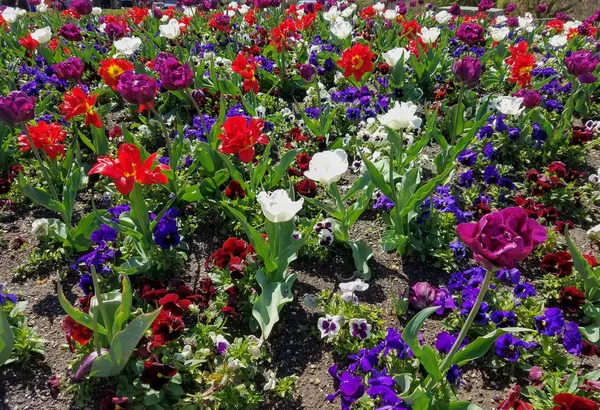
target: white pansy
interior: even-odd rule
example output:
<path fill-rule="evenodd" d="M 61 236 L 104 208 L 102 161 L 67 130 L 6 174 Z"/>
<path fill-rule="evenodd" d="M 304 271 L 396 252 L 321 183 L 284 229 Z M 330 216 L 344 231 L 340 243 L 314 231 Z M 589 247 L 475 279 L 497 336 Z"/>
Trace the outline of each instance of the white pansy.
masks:
<path fill-rule="evenodd" d="M 496 28 L 492 27 L 491 26 L 489 30 L 491 36 L 494 41 L 499 42 L 505 39 L 508 35 L 510 31 L 508 27 Z"/>
<path fill-rule="evenodd" d="M 341 12 L 341 16 L 344 18 L 347 18 L 351 16 L 356 9 L 356 5 L 354 4 L 353 4 L 349 6 Z"/>
<path fill-rule="evenodd" d="M 352 336 L 357 337 L 361 339 L 365 339 L 370 337 L 371 333 L 371 326 L 366 319 L 360 318 L 354 318 L 349 321 L 350 332 Z"/>
<path fill-rule="evenodd" d="M 323 183 L 327 185 L 338 182 L 343 174 L 347 171 L 348 165 L 347 153 L 342 149 L 337 149 L 333 151 L 327 151 L 316 153 L 309 162 L 309 168 L 303 175 L 316 182 Z"/>
<path fill-rule="evenodd" d="M 435 15 L 435 19 L 437 23 L 444 25 L 450 21 L 452 17 L 452 15 L 448 12 L 444 10 L 442 11 L 441 11 Z"/>
<path fill-rule="evenodd" d="M 337 6 L 333 6 L 327 11 L 326 11 L 322 14 L 325 21 L 335 21 L 340 15 Z"/>
<path fill-rule="evenodd" d="M 18 18 L 19 14 L 16 8 L 11 7 L 7 7 L 3 12 L 2 10 L 2 16 L 5 21 L 10 24 L 14 23 Z"/>
<path fill-rule="evenodd" d="M 265 391 L 273 390 L 275 388 L 277 379 L 276 378 L 275 372 L 271 370 L 269 370 L 265 372 L 264 376 L 266 380 L 266 382 L 263 388 L 264 392 Z"/>
<path fill-rule="evenodd" d="M 32 224 L 32 233 L 37 236 L 44 236 L 48 235 L 49 227 L 49 223 L 48 219 L 44 218 L 40 218 L 42 219 L 36 219 Z"/>
<path fill-rule="evenodd" d="M 113 46 L 117 49 L 118 53 L 115 56 L 123 55 L 130 56 L 134 54 L 140 47 L 142 43 L 141 39 L 137 37 L 125 37 L 119 40 L 113 42 Z"/>
<path fill-rule="evenodd" d="M 304 200 L 303 198 L 296 201 L 292 201 L 287 191 L 283 189 L 278 189 L 271 193 L 263 191 L 257 195 L 257 200 L 261 207 L 264 216 L 270 221 L 274 223 L 286 222 L 291 220 L 302 208 Z"/>
<path fill-rule="evenodd" d="M 441 32 L 439 28 L 435 27 L 430 28 L 424 27 L 421 29 L 421 33 L 418 34 L 425 43 L 427 43 L 431 44 L 435 42 L 439 36 Z"/>
<path fill-rule="evenodd" d="M 361 292 L 366 290 L 370 287 L 368 284 L 359 279 L 349 282 L 344 283 L 340 283 L 339 287 L 342 292 L 342 299 L 348 302 L 358 303 L 358 299 L 355 295 L 355 292 Z"/>
<path fill-rule="evenodd" d="M 255 358 L 259 358 L 261 354 L 261 347 L 263 343 L 262 339 L 258 339 L 255 335 L 251 335 L 247 337 L 249 343 L 248 344 L 248 350 L 251 355 Z"/>
<path fill-rule="evenodd" d="M 352 32 L 352 24 L 342 19 L 338 19 L 332 22 L 330 30 L 333 35 L 339 39 L 344 39 L 348 37 Z"/>
<path fill-rule="evenodd" d="M 97 16 L 98 16 L 102 14 L 102 8 L 98 7 L 93 7 L 92 10 L 92 15 Z"/>
<path fill-rule="evenodd" d="M 230 370 L 236 370 L 240 368 L 244 368 L 246 367 L 239 359 L 235 358 L 229 358 L 227 361 L 227 366 L 229 369 Z"/>
<path fill-rule="evenodd" d="M 44 27 L 46 28 L 41 28 L 34 31 L 31 35 L 32 38 L 37 41 L 41 44 L 44 44 L 50 41 L 52 36 L 52 31 L 50 27 Z"/>
<path fill-rule="evenodd" d="M 565 35 L 553 35 L 548 41 L 549 44 L 553 47 L 559 48 L 563 47 L 567 44 L 568 40 L 567 36 Z"/>
<path fill-rule="evenodd" d="M 383 17 L 387 20 L 395 20 L 397 16 L 397 11 L 392 9 L 388 9 L 383 13 Z"/>
<path fill-rule="evenodd" d="M 522 106 L 523 98 L 519 97 L 505 96 L 500 96 L 495 101 L 496 107 L 502 114 L 509 115 L 519 116 L 521 114 L 525 107 Z"/>
<path fill-rule="evenodd" d="M 181 29 L 178 20 L 171 18 L 167 24 L 161 25 L 159 26 L 160 36 L 169 39 L 174 39 L 178 37 L 181 33 Z"/>
<path fill-rule="evenodd" d="M 413 129 L 420 128 L 422 121 L 422 119 L 415 115 L 418 106 L 411 102 L 400 102 L 396 101 L 394 107 L 385 114 L 379 116 L 378 118 L 381 124 L 393 130 L 399 130 L 401 129 L 409 131 Z"/>
<path fill-rule="evenodd" d="M 391 67 L 395 67 L 398 62 L 402 61 L 403 64 L 410 56 L 410 52 L 406 49 L 402 47 L 398 47 L 389 50 L 382 55 L 386 63 Z"/>
<path fill-rule="evenodd" d="M 325 338 L 326 336 L 328 340 L 333 339 L 339 332 L 343 321 L 343 317 L 339 315 L 331 316 L 327 313 L 326 316 L 318 319 L 318 327 L 321 334 L 321 338 Z"/>
<path fill-rule="evenodd" d="M 598 184 L 600 181 L 600 169 L 598 169 L 596 174 L 590 174 L 588 178 L 588 179 L 591 183 Z"/>

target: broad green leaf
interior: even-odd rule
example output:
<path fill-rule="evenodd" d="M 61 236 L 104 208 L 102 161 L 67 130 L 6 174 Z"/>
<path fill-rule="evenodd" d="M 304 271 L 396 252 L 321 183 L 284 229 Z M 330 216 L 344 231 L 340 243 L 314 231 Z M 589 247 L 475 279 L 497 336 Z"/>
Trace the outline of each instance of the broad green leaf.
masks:
<path fill-rule="evenodd" d="M 89 239 L 90 233 L 100 228 L 101 223 L 99 218 L 105 217 L 108 213 L 106 210 L 100 210 L 87 215 L 79 221 L 78 225 L 68 232 L 68 243 L 72 248 L 75 253 L 83 252 L 89 249 L 92 245 L 92 241 Z"/>
<path fill-rule="evenodd" d="M 290 165 L 295 159 L 298 154 L 302 152 L 302 149 L 297 148 L 289 151 L 284 154 L 281 158 L 279 163 L 275 166 L 269 174 L 267 188 L 272 189 L 278 185 Z"/>
<path fill-rule="evenodd" d="M 68 301 L 64 295 L 59 278 L 57 276 L 57 291 L 58 295 L 59 303 L 65 312 L 74 320 L 78 323 L 92 330 L 94 329 L 94 322 L 92 316 L 77 309 Z M 98 323 L 97 328 L 98 333 L 104 335 L 108 335 L 105 327 Z"/>
<path fill-rule="evenodd" d="M 4 364 L 11 356 L 14 343 L 13 333 L 7 318 L 4 310 L 2 306 L 0 306 L 0 365 Z"/>
<path fill-rule="evenodd" d="M 262 271 L 258 269 L 256 276 L 261 288 L 261 293 L 255 302 L 253 308 L 253 316 L 257 321 L 261 329 L 263 338 L 266 340 L 270 334 L 274 326 L 279 319 L 279 312 L 283 305 L 293 301 L 292 286 L 296 278 L 293 274 L 287 276 L 283 282 L 270 283 Z"/>
<path fill-rule="evenodd" d="M 66 212 L 63 204 L 53 199 L 51 195 L 47 192 L 41 189 L 36 188 L 28 185 L 25 179 L 21 172 L 19 175 L 19 184 L 25 196 L 35 203 L 62 215 Z"/>
<path fill-rule="evenodd" d="M 391 187 L 389 186 L 389 182 L 384 179 L 383 175 L 377 167 L 361 153 L 361 155 L 363 162 L 367 168 L 369 176 L 377 188 L 387 197 L 395 201 L 395 197 L 394 199 Z"/>
<path fill-rule="evenodd" d="M 132 304 L 132 290 L 130 281 L 127 275 L 121 275 L 122 285 L 121 299 L 121 303 L 118 309 L 115 314 L 113 324 L 113 328 L 112 332 L 115 334 L 122 330 L 123 326 L 129 318 L 131 312 Z"/>
<path fill-rule="evenodd" d="M 119 266 L 114 268 L 117 272 L 129 275 L 141 273 L 146 271 L 149 266 L 149 262 L 147 258 L 142 256 L 138 256 L 134 257 L 127 258 L 124 263 Z"/>
<path fill-rule="evenodd" d="M 462 366 L 473 360 L 481 357 L 486 354 L 491 346 L 496 340 L 500 336 L 507 333 L 526 332 L 531 332 L 531 329 L 521 328 L 499 328 L 483 336 L 478 337 L 478 338 L 459 350 L 448 365 L 449 368 L 453 364 L 457 364 L 458 366 Z"/>
<path fill-rule="evenodd" d="M 598 292 L 598 288 L 600 288 L 600 277 L 595 272 L 572 241 L 569 234 L 568 227 L 565 230 L 565 238 L 567 242 L 569 251 L 572 257 L 574 266 L 577 271 L 584 281 L 585 285 L 585 292 L 586 298 L 592 302 L 596 302 L 600 298 L 596 295 Z"/>
<path fill-rule="evenodd" d="M 130 192 L 129 197 L 131 208 L 130 215 L 137 228 L 145 237 L 149 239 L 150 231 L 150 226 L 149 213 L 145 198 L 143 196 L 142 187 L 136 182 L 132 191 Z"/>
<path fill-rule="evenodd" d="M 442 380 L 444 376 L 440 370 L 438 360 L 434 351 L 429 345 L 423 345 L 419 359 L 419 360 L 427 372 L 436 382 Z"/>
<path fill-rule="evenodd" d="M 415 315 L 406 326 L 402 334 L 402 338 L 417 358 L 420 357 L 421 349 L 419 338 L 419 334 L 420 330 L 424 323 L 427 318 L 432 315 L 440 307 L 436 306 L 431 306 L 433 307 L 428 307 L 422 310 Z"/>
<path fill-rule="evenodd" d="M 130 322 L 123 331 L 118 332 L 114 337 L 110 345 L 109 353 L 100 357 L 94 362 L 90 375 L 92 377 L 110 377 L 118 375 L 124 368 L 140 340 L 152 324 L 160 312 L 161 308 L 154 311 L 140 315 Z"/>
<path fill-rule="evenodd" d="M 371 246 L 367 244 L 363 239 L 358 241 L 349 241 L 345 243 L 351 248 L 353 256 L 355 267 L 358 273 L 360 278 L 364 280 L 369 280 L 371 276 L 371 271 L 368 265 L 368 261 L 372 258 L 372 250 Z"/>

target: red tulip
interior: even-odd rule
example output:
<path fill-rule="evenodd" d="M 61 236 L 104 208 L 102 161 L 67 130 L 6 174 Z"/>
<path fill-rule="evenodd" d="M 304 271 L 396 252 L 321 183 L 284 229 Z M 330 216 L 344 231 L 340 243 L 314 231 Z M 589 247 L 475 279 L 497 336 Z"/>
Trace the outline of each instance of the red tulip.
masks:
<path fill-rule="evenodd" d="M 98 113 L 93 108 L 95 104 L 97 96 L 95 95 L 86 96 L 82 89 L 75 87 L 71 90 L 71 94 L 67 93 L 64 94 L 64 103 L 60 104 L 59 108 L 64 116 L 65 114 L 65 120 L 68 121 L 78 115 L 85 115 L 85 125 L 88 126 L 91 124 L 98 128 L 103 127 Z"/>

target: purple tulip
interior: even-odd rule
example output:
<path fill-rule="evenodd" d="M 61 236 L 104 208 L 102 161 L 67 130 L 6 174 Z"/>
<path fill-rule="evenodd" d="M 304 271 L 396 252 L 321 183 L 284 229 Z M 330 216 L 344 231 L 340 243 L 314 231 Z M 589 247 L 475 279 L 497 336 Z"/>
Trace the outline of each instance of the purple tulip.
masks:
<path fill-rule="evenodd" d="M 182 64 L 173 56 L 167 53 L 162 52 L 157 56 L 155 63 L 154 68 L 159 74 L 162 87 L 168 90 L 180 90 L 189 88 L 193 82 L 194 76 L 193 72 L 188 64 Z"/>
<path fill-rule="evenodd" d="M 313 65 L 308 63 L 302 65 L 299 70 L 301 78 L 305 81 L 308 82 L 312 82 L 314 79 L 316 75 L 316 71 Z"/>
<path fill-rule="evenodd" d="M 35 98 L 27 96 L 24 92 L 18 91 L 11 91 L 6 97 L 0 96 L 0 120 L 9 126 L 15 127 L 16 126 L 27 122 L 33 119 L 35 115 Z"/>
<path fill-rule="evenodd" d="M 595 82 L 597 78 L 592 74 L 600 62 L 598 60 L 590 51 L 584 50 L 580 50 L 573 53 L 564 60 L 568 71 L 571 75 L 577 76 L 580 82 L 586 84 L 590 84 Z"/>
<path fill-rule="evenodd" d="M 91 14 L 92 10 L 92 2 L 89 0 L 73 0 L 71 3 L 70 8 L 76 11 L 78 14 L 83 15 L 87 15 Z"/>
<path fill-rule="evenodd" d="M 126 71 L 121 76 L 117 88 L 120 95 L 127 101 L 133 104 L 143 105 L 152 102 L 157 92 L 157 88 L 156 79 L 150 77 L 144 74 L 136 74 L 132 71 Z"/>
<path fill-rule="evenodd" d="M 466 56 L 460 60 L 456 60 L 452 65 L 452 71 L 455 77 L 455 81 L 464 85 L 468 87 L 475 87 L 479 82 L 482 72 L 481 64 L 479 60 L 470 56 Z"/>
<path fill-rule="evenodd" d="M 515 96 L 523 98 L 523 102 L 522 105 L 527 108 L 533 108 L 539 105 L 542 101 L 542 97 L 540 93 L 536 90 L 532 90 L 520 89 L 515 95 Z"/>
<path fill-rule="evenodd" d="M 494 7 L 494 1 L 492 0 L 481 0 L 478 6 L 478 11 L 483 12 L 484 12 Z"/>
<path fill-rule="evenodd" d="M 82 41 L 83 37 L 79 28 L 79 27 L 71 23 L 69 23 L 62 26 L 59 30 L 58 34 L 64 38 L 69 41 Z"/>
<path fill-rule="evenodd" d="M 104 31 L 107 36 L 110 40 L 118 40 L 124 37 L 125 35 L 125 30 L 122 26 L 118 24 L 113 22 L 110 22 L 106 24 Z"/>
<path fill-rule="evenodd" d="M 157 19 L 161 19 L 163 15 L 162 11 L 158 7 L 154 7 L 153 10 L 153 16 Z"/>
<path fill-rule="evenodd" d="M 507 26 L 513 28 L 514 28 L 519 26 L 519 22 L 517 17 L 509 17 L 506 22 Z"/>
<path fill-rule="evenodd" d="M 438 293 L 438 289 L 427 282 L 418 282 L 411 287 L 409 291 L 409 304 L 410 308 L 416 311 L 420 311 L 426 307 L 433 306 L 436 299 Z"/>
<path fill-rule="evenodd" d="M 52 67 L 57 74 L 60 79 L 67 80 L 75 80 L 80 79 L 82 75 L 84 70 L 84 66 L 82 62 L 79 58 L 75 57 L 71 57 L 66 60 L 62 62 L 56 64 L 52 66 Z"/>
<path fill-rule="evenodd" d="M 77 370 L 70 380 L 73 382 L 78 382 L 82 380 L 85 376 L 89 374 L 96 359 L 99 357 L 97 352 L 95 350 L 89 354 L 85 357 Z M 100 350 L 102 355 L 106 354 L 110 351 L 104 348 Z"/>
<path fill-rule="evenodd" d="M 451 5 L 449 11 L 453 16 L 460 16 L 462 13 L 460 6 L 457 4 L 455 3 Z"/>
<path fill-rule="evenodd" d="M 457 233 L 461 240 L 472 250 L 475 260 L 485 268 L 489 270 L 495 267 L 504 267 L 510 269 L 514 268 L 517 263 L 523 261 L 532 251 L 535 246 L 545 242 L 547 235 L 546 229 L 533 219 L 528 218 L 527 214 L 520 207 L 510 207 L 485 215 L 477 223 L 462 223 L 457 226 Z"/>
<path fill-rule="evenodd" d="M 543 14 L 547 12 L 548 10 L 548 5 L 544 3 L 539 3 L 536 9 L 536 13 L 541 14 Z"/>
<path fill-rule="evenodd" d="M 511 13 L 516 10 L 517 6 L 515 3 L 510 3 L 505 7 L 504 12 L 505 15 L 509 15 Z"/>
<path fill-rule="evenodd" d="M 474 23 L 463 23 L 456 32 L 457 37 L 469 46 L 473 46 L 477 44 L 485 42 L 484 33 L 484 28 L 478 24 Z"/>

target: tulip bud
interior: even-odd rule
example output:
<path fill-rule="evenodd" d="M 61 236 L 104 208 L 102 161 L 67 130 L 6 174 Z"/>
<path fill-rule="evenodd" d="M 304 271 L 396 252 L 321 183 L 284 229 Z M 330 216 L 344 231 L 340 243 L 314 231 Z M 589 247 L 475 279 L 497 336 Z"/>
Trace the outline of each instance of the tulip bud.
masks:
<path fill-rule="evenodd" d="M 409 291 L 409 296 L 408 298 L 411 309 L 418 311 L 433 305 L 438 292 L 438 289 L 426 282 L 418 282 L 411 287 Z"/>
<path fill-rule="evenodd" d="M 153 14 L 155 18 L 160 20 L 161 19 L 163 15 L 162 11 L 158 7 L 154 7 L 153 10 Z"/>
<path fill-rule="evenodd" d="M 306 63 L 308 64 L 303 64 L 300 68 L 300 75 L 303 80 L 307 82 L 312 82 L 314 79 L 316 75 L 316 71 L 314 67 L 310 64 Z"/>
<path fill-rule="evenodd" d="M 482 73 L 481 64 L 479 60 L 474 58 L 470 56 L 466 56 L 460 60 L 455 61 L 452 66 L 452 70 L 454 74 L 456 82 L 460 83 L 468 87 L 475 87 L 479 82 Z"/>

